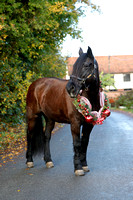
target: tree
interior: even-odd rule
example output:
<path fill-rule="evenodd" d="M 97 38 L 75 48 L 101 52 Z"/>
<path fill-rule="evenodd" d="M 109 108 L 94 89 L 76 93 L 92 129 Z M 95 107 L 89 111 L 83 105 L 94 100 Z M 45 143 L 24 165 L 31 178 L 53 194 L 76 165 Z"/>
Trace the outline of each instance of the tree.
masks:
<path fill-rule="evenodd" d="M 112 79 L 112 74 L 104 74 L 102 71 L 100 74 L 100 78 L 102 86 L 104 89 L 107 89 L 107 86 L 113 86 L 115 88 L 114 82 L 115 84 L 114 79 L 113 77 Z"/>
<path fill-rule="evenodd" d="M 5 120 L 12 121 L 14 115 L 14 119 L 19 122 L 20 118 L 15 117 L 24 115 L 25 99 L 27 88 L 31 81 L 40 77 L 41 76 L 53 76 L 62 77 L 65 75 L 65 71 L 66 67 L 65 60 L 60 54 L 60 45 L 63 41 L 67 34 L 71 35 L 74 38 L 80 36 L 80 32 L 77 28 L 78 19 L 83 13 L 82 8 L 76 6 L 77 0 L 51 0 L 53 1 L 47 0 L 1 0 L 0 7 L 0 73 L 1 71 L 0 80 L 0 117 Z M 90 5 L 88 0 L 81 0 L 86 5 Z M 94 10 L 95 8 L 93 4 Z"/>
<path fill-rule="evenodd" d="M 81 8 L 77 8 L 75 3 L 78 1 L 74 0 L 75 1 L 68 0 L 58 1 L 54 0 L 50 1 L 46 0 L 35 1 L 35 0 L 24 1 L 20 0 L 3 0 L 0 6 L 0 22 L 1 20 L 0 29 L 1 30 L 0 37 L 0 50 L 1 56 L 0 56 L 2 63 L 6 61 L 13 67 L 18 65 L 19 69 L 25 69 L 25 73 L 30 70 L 37 73 L 40 71 L 45 74 L 45 67 L 47 63 L 45 63 L 45 59 L 47 55 L 49 56 L 50 54 L 55 55 L 56 59 L 59 52 L 59 47 L 68 33 L 70 35 L 73 37 L 79 37 L 80 32 L 76 27 L 78 21 L 78 17 L 82 15 L 83 13 Z M 60 63 L 62 60 L 62 64 L 64 67 L 64 59 L 60 57 Z M 87 0 L 83 0 L 84 3 L 89 4 Z M 51 67 L 52 65 L 52 58 L 51 60 Z"/>

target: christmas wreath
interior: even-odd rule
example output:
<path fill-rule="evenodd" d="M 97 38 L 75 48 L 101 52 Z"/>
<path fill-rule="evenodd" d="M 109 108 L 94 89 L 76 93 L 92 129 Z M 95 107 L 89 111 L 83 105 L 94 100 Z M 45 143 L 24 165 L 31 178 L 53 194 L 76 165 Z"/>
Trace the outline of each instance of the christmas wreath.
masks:
<path fill-rule="evenodd" d="M 85 117 L 85 121 L 94 125 L 97 124 L 103 124 L 103 122 L 110 114 L 111 113 L 109 109 L 109 101 L 106 94 L 105 95 L 103 91 L 101 91 L 99 92 L 100 98 L 100 104 L 101 108 L 100 108 L 99 112 L 95 111 L 92 111 L 92 107 L 90 101 L 86 98 L 82 96 L 78 95 L 73 102 L 74 105 L 79 112 Z"/>

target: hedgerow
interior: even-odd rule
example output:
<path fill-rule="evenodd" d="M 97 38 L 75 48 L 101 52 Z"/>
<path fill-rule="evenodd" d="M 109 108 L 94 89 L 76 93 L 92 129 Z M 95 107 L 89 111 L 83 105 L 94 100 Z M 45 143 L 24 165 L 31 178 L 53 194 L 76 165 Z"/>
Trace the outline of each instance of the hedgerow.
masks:
<path fill-rule="evenodd" d="M 77 29 L 78 19 L 83 13 L 81 6 L 77 7 L 77 0 L 72 1 L 70 0 L 55 1 L 45 0 L 36 1 L 32 0 L 2 0 L 0 4 L 0 117 L 1 127 L 8 123 L 12 123 L 12 125 L 19 123 L 23 120 L 25 113 L 25 101 L 27 90 L 31 82 L 36 79 L 43 76 L 47 77 L 51 76 L 64 77 L 66 69 L 65 59 L 60 55 L 60 46 L 67 34 L 71 35 L 74 38 L 80 38 L 80 31 Z M 93 9 L 97 8 L 87 0 L 81 1 L 87 5 L 91 5 Z"/>

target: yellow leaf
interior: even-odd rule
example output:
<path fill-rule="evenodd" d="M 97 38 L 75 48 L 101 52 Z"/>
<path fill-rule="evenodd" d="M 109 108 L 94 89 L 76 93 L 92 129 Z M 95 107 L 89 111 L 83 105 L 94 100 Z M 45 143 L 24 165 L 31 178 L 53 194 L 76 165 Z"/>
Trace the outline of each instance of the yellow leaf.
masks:
<path fill-rule="evenodd" d="M 9 35 L 3 35 L 3 38 L 6 39 L 6 37 Z"/>
<path fill-rule="evenodd" d="M 0 30 L 2 30 L 3 26 L 1 24 L 0 26 Z"/>
<path fill-rule="evenodd" d="M 31 173 L 29 173 L 27 174 L 32 176 L 34 174 Z"/>

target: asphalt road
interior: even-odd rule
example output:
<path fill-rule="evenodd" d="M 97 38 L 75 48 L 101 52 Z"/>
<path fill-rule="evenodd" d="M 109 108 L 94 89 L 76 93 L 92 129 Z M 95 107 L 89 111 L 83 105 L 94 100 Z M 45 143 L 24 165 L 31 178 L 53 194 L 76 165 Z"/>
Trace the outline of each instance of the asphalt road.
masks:
<path fill-rule="evenodd" d="M 88 149 L 88 164 L 91 172 L 85 174 L 83 177 L 75 177 L 73 170 L 73 158 L 72 139 L 70 131 L 70 126 L 66 125 L 52 136 L 51 145 L 51 152 L 55 167 L 51 169 L 46 169 L 42 158 L 37 156 L 34 160 L 34 168 L 27 170 L 25 163 L 25 152 L 20 158 L 16 160 L 16 164 L 9 163 L 4 167 L 0 169 L 0 200 L 133 200 L 133 118 L 124 114 L 112 112 L 111 116 L 105 121 L 103 125 L 99 125 L 95 126 L 92 132 Z"/>

